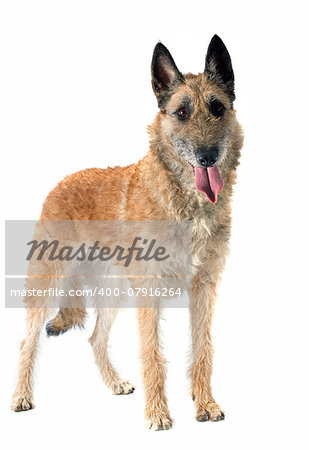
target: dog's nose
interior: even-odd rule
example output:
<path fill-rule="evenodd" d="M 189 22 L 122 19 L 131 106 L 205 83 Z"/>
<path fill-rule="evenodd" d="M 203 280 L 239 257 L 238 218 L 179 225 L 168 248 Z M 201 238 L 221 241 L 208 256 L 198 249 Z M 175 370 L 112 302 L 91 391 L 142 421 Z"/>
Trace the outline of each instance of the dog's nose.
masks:
<path fill-rule="evenodd" d="M 218 149 L 216 148 L 210 148 L 206 149 L 203 149 L 198 151 L 196 155 L 196 159 L 199 164 L 204 167 L 213 167 L 216 163 L 218 160 Z"/>

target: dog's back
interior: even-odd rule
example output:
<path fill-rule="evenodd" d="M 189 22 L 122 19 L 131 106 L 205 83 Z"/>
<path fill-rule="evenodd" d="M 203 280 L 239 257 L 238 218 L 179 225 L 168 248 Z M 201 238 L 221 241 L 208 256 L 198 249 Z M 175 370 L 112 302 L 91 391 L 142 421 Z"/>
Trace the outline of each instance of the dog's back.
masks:
<path fill-rule="evenodd" d="M 83 170 L 68 176 L 55 187 L 48 196 L 42 208 L 41 220 L 118 220 L 121 203 L 126 194 L 126 189 L 127 181 L 134 170 L 134 165 L 127 167 L 120 167 L 101 169 L 96 168 Z"/>

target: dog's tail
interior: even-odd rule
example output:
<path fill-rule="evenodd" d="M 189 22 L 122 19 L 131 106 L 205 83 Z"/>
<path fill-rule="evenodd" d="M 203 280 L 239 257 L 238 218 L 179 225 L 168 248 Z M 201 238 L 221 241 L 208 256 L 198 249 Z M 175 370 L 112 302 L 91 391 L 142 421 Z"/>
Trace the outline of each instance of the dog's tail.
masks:
<path fill-rule="evenodd" d="M 85 322 L 87 316 L 85 308 L 60 308 L 56 316 L 52 320 L 47 323 L 46 327 L 46 331 L 48 336 L 58 336 L 64 333 L 70 329 L 78 327 L 83 329 Z"/>

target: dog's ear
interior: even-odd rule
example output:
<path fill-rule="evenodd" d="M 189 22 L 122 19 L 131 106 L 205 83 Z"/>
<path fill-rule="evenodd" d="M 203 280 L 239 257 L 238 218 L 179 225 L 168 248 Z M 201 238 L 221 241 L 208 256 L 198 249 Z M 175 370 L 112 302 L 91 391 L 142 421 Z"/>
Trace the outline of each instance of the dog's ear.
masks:
<path fill-rule="evenodd" d="M 214 35 L 210 42 L 206 56 L 205 68 L 204 73 L 207 78 L 212 81 L 223 89 L 227 93 L 233 103 L 235 99 L 234 86 L 234 75 L 232 67 L 231 59 L 227 49 L 222 41 L 218 35 Z"/>
<path fill-rule="evenodd" d="M 151 67 L 152 81 L 152 86 L 158 102 L 159 107 L 164 110 L 165 106 L 173 91 L 173 88 L 183 81 L 184 79 L 182 75 L 178 69 L 171 55 L 166 47 L 162 43 L 158 43 L 154 50 Z"/>

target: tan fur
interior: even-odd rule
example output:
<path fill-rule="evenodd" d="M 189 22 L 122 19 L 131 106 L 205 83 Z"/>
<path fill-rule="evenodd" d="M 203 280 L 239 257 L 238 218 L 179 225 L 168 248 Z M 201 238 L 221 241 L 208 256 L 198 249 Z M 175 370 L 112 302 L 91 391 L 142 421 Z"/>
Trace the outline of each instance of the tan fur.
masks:
<path fill-rule="evenodd" d="M 149 129 L 151 141 L 150 150 L 142 160 L 127 167 L 83 170 L 67 177 L 50 193 L 44 204 L 41 216 L 42 220 L 122 219 L 131 220 L 177 220 L 190 219 L 193 225 L 193 255 L 196 272 L 193 282 L 191 305 L 192 353 L 192 363 L 190 371 L 192 382 L 192 394 L 196 408 L 196 418 L 200 421 L 211 420 L 215 421 L 223 418 L 222 410 L 214 400 L 211 388 L 212 360 L 211 326 L 217 286 L 227 253 L 230 234 L 232 189 L 235 182 L 239 153 L 242 143 L 242 132 L 226 93 L 202 74 L 196 76 L 188 74 L 169 100 L 165 111 L 160 111 Z M 169 429 L 172 423 L 164 390 L 166 367 L 159 340 L 159 318 L 162 311 L 158 308 L 138 308 L 142 371 L 146 400 L 145 414 L 149 427 L 156 429 Z M 219 202 L 214 205 L 209 202 L 204 194 L 195 190 L 193 168 L 174 151 L 170 136 L 187 137 L 197 146 L 206 140 L 211 145 L 219 139 L 225 129 L 229 131 L 228 148 L 220 169 L 224 182 L 224 188 L 219 194 Z M 46 310 L 28 308 L 28 331 L 21 351 L 18 382 L 12 405 L 15 411 L 26 410 L 33 407 L 32 392 L 32 374 L 38 339 L 46 317 Z M 132 385 L 120 379 L 108 357 L 107 349 L 109 332 L 118 309 L 104 310 L 98 309 L 96 326 L 90 341 L 94 351 L 95 359 L 105 382 L 115 394 L 130 393 L 134 389 Z M 52 323 L 55 328 L 66 329 L 75 324 L 83 325 L 84 312 L 78 309 L 60 311 Z M 175 109 L 184 96 L 190 98 L 194 105 L 194 116 L 186 125 L 177 121 L 168 113 Z M 211 116 L 205 105 L 205 100 L 215 93 L 226 107 L 226 114 L 219 120 Z"/>
<path fill-rule="evenodd" d="M 65 332 L 71 328 L 80 327 L 81 329 L 84 325 L 86 314 L 85 309 L 81 308 L 69 308 L 71 307 L 63 308 L 61 307 L 58 312 L 54 319 L 50 321 L 47 325 L 48 335 L 57 335 Z"/>
<path fill-rule="evenodd" d="M 111 390 L 113 394 L 128 394 L 133 392 L 135 388 L 127 381 L 121 380 L 108 357 L 108 343 L 109 333 L 118 311 L 114 308 L 109 308 L 104 315 L 98 313 L 95 328 L 92 335 L 89 339 L 89 341 L 93 348 L 95 359 L 101 373 L 104 382 Z"/>

